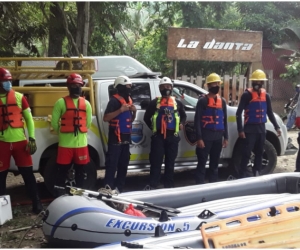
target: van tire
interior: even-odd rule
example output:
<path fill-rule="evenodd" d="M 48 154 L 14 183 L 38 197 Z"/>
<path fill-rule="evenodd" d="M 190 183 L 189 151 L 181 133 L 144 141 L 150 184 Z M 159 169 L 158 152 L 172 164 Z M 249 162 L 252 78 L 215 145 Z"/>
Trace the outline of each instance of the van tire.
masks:
<path fill-rule="evenodd" d="M 273 173 L 274 170 L 277 164 L 277 152 L 273 145 L 267 140 L 266 139 L 264 147 L 263 160 L 262 169 L 260 174 L 262 175 L 266 175 L 272 173 Z M 243 148 L 241 141 L 238 141 L 234 149 L 233 155 L 231 160 L 230 161 L 230 174 L 236 177 L 238 177 L 239 168 L 240 164 L 242 158 Z M 249 176 L 253 176 L 252 168 L 250 165 L 248 168 L 248 174 Z"/>
<path fill-rule="evenodd" d="M 54 189 L 56 177 L 58 173 L 58 169 L 56 164 L 56 160 L 57 156 L 55 155 L 51 157 L 50 157 L 46 164 L 44 171 L 43 178 L 44 176 L 44 182 L 46 187 L 51 194 L 55 197 L 56 195 L 56 190 Z M 97 179 L 97 171 L 96 166 L 92 158 L 91 158 L 85 169 L 86 169 L 87 178 L 84 182 L 83 187 L 84 189 L 88 189 L 91 190 L 95 187 Z"/>

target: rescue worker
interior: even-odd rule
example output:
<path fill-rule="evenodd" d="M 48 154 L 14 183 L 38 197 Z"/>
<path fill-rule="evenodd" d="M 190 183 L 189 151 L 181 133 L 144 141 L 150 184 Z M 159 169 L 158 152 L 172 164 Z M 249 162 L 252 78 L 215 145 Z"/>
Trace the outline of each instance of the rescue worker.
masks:
<path fill-rule="evenodd" d="M 39 197 L 37 185 L 35 177 L 33 173 L 33 164 L 31 155 L 35 153 L 37 149 L 35 138 L 35 130 L 34 123 L 29 105 L 25 97 L 20 93 L 12 90 L 12 75 L 6 68 L 0 68 L 0 146 L 1 150 L 0 157 L 0 195 L 6 195 L 6 181 L 11 157 L 13 157 L 18 168 L 19 173 L 22 175 L 27 191 L 32 201 L 32 211 L 37 214 L 41 212 L 43 208 Z M 24 129 L 24 124 L 23 119 L 25 120 L 28 133 L 28 140 L 27 140 Z"/>
<path fill-rule="evenodd" d="M 214 182 L 218 181 L 218 167 L 220 155 L 223 148 L 227 147 L 228 143 L 227 109 L 225 98 L 221 98 L 219 94 L 221 79 L 219 75 L 215 73 L 211 73 L 206 79 L 205 86 L 207 86 L 209 92 L 207 95 L 200 97 L 197 103 L 194 120 L 194 124 L 196 132 L 197 140 L 196 153 L 198 160 L 195 177 L 196 184 L 204 184 L 205 182 L 206 163 L 209 155 L 209 182 Z"/>
<path fill-rule="evenodd" d="M 298 98 L 297 106 L 296 104 L 295 111 L 295 125 L 299 130 L 300 128 L 300 95 Z M 298 151 L 297 156 L 295 164 L 295 172 L 300 172 L 300 154 L 298 149 Z M 298 148 L 299 150 L 300 148 L 300 132 L 298 132 L 297 142 L 298 144 Z"/>
<path fill-rule="evenodd" d="M 64 188 L 68 172 L 74 163 L 75 177 L 75 186 L 82 188 L 86 177 L 85 169 L 90 160 L 87 139 L 87 132 L 91 125 L 92 115 L 92 111 L 90 103 L 81 96 L 82 90 L 84 83 L 82 78 L 78 73 L 73 73 L 68 76 L 66 83 L 69 93 L 69 95 L 62 98 L 58 99 L 53 108 L 51 124 L 54 131 L 58 133 L 59 138 L 58 147 L 57 162 L 58 174 L 56 180 L 56 185 Z M 57 197 L 65 192 L 57 189 Z"/>
<path fill-rule="evenodd" d="M 300 90 L 300 84 L 299 84 L 295 86 L 296 93 L 292 99 L 289 105 L 290 108 L 291 106 L 291 109 L 288 114 L 287 117 L 287 121 L 286 125 L 287 131 L 290 131 L 293 127 L 295 125 L 296 115 L 296 108 L 293 107 L 298 105 Z"/>
<path fill-rule="evenodd" d="M 265 124 L 267 121 L 267 116 L 273 125 L 279 137 L 281 135 L 281 131 L 276 121 L 276 119 L 273 113 L 271 103 L 270 96 L 262 86 L 267 81 L 266 74 L 262 70 L 258 69 L 253 72 L 249 80 L 252 82 L 252 87 L 245 90 L 241 97 L 236 114 L 236 119 L 239 138 L 240 138 L 243 144 L 243 149 L 242 158 L 239 171 L 239 177 L 243 178 L 251 176 L 248 172 L 248 166 L 252 151 L 255 155 L 254 164 L 252 171 L 254 176 L 258 176 L 261 174 L 263 151 L 266 138 L 266 131 Z M 242 124 L 242 113 L 244 110 L 244 127 Z"/>
<path fill-rule="evenodd" d="M 151 146 L 149 160 L 151 165 L 150 170 L 150 180 L 148 185 L 143 189 L 146 190 L 156 189 L 160 182 L 161 171 L 161 167 L 164 159 L 164 175 L 163 182 L 165 188 L 174 188 L 174 177 L 173 179 L 175 161 L 178 151 L 178 145 L 180 140 L 179 131 L 183 129 L 183 126 L 186 120 L 186 115 L 184 107 L 181 101 L 178 100 L 171 96 L 173 88 L 173 83 L 169 77 L 163 77 L 159 83 L 159 88 L 161 96 L 152 100 L 149 104 L 144 115 L 144 121 L 148 127 L 152 130 L 153 134 L 151 138 Z"/>
<path fill-rule="evenodd" d="M 130 158 L 130 147 L 131 141 L 132 123 L 136 116 L 136 108 L 130 96 L 132 83 L 130 79 L 126 76 L 118 76 L 114 82 L 114 88 L 118 91 L 110 99 L 107 105 L 103 119 L 104 122 L 109 122 L 108 149 L 106 155 L 106 159 L 105 164 L 106 168 L 104 182 L 105 187 L 108 187 L 117 192 L 122 192 L 124 187 Z M 118 176 L 115 177 L 116 171 Z"/>

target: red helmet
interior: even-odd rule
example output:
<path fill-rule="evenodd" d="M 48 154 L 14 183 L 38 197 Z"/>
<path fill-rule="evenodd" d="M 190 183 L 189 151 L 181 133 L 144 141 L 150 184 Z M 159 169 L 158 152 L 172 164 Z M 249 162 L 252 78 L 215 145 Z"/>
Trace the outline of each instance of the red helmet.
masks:
<path fill-rule="evenodd" d="M 6 69 L 4 68 L 0 68 L 0 81 L 11 80 L 12 80 L 12 76 L 10 72 Z"/>
<path fill-rule="evenodd" d="M 72 74 L 68 76 L 67 80 L 67 84 L 78 84 L 78 83 L 82 85 L 84 85 L 84 83 L 82 79 L 81 75 L 80 75 L 76 73 L 72 73 Z"/>

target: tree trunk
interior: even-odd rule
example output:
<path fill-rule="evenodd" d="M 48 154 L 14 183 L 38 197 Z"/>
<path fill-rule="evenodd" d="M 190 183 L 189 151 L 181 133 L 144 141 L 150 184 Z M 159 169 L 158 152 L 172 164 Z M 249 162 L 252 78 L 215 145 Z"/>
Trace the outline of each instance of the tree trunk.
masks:
<path fill-rule="evenodd" d="M 57 1 L 56 3 L 57 7 L 62 17 L 61 19 L 62 21 L 63 27 L 65 31 L 67 37 L 70 45 L 72 47 L 71 51 L 72 55 L 68 55 L 70 56 L 74 55 L 79 56 L 80 53 L 77 46 L 76 42 L 74 40 L 73 36 L 70 31 L 68 25 L 68 23 L 66 15 L 63 9 L 63 7 L 62 9 Z"/>
<path fill-rule="evenodd" d="M 85 18 L 84 23 L 83 37 L 82 42 L 82 52 L 84 56 L 87 56 L 88 42 L 89 34 L 89 30 L 90 12 L 90 2 L 85 2 L 84 17 Z"/>
<path fill-rule="evenodd" d="M 77 10 L 77 25 L 76 40 L 76 44 L 80 52 L 82 53 L 82 40 L 84 28 L 84 20 L 85 2 L 76 2 Z"/>
<path fill-rule="evenodd" d="M 62 17 L 60 12 L 56 4 L 55 3 L 51 3 L 50 8 L 49 29 L 49 42 L 48 55 L 49 57 L 62 56 L 62 48 L 63 40 L 65 36 L 65 32 L 63 27 L 61 24 Z"/>
<path fill-rule="evenodd" d="M 81 53 L 85 56 L 87 55 L 87 51 L 89 38 L 89 34 L 90 16 L 90 2 L 76 2 L 77 10 L 77 24 L 76 43 L 78 48 L 80 52 Z"/>

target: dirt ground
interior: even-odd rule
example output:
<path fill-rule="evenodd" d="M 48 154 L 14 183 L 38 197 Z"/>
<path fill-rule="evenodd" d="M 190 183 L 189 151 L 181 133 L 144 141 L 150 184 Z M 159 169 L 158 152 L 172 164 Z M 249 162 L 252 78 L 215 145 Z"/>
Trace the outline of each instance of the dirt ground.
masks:
<path fill-rule="evenodd" d="M 21 176 L 14 176 L 13 174 L 9 174 L 7 181 L 8 192 L 11 198 L 13 219 L 0 226 L 0 248 L 49 248 L 40 227 L 39 227 L 42 216 L 38 216 L 31 213 L 31 207 L 30 202 L 27 198 L 25 191 L 24 184 Z M 130 173 L 128 175 L 128 179 L 126 183 L 126 191 L 141 190 L 145 185 L 146 177 L 147 179 L 149 173 Z M 278 157 L 277 166 L 274 173 L 291 172 L 295 171 L 295 162 L 297 154 L 294 155 Z M 176 186 L 185 186 L 194 184 L 193 174 L 192 170 L 186 170 L 184 171 L 177 171 L 175 174 L 175 180 Z M 43 184 L 43 178 L 38 174 L 35 173 L 39 188 L 42 194 L 42 200 L 45 208 L 53 199 Z M 298 131 L 287 132 L 292 139 L 295 146 L 297 147 L 297 140 Z M 104 173 L 102 171 L 98 171 L 99 184 Z M 225 169 L 221 171 L 220 175 L 224 175 Z M 226 179 L 226 177 L 220 177 L 221 181 Z M 29 227 L 36 225 L 33 229 L 29 229 Z"/>

